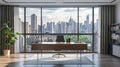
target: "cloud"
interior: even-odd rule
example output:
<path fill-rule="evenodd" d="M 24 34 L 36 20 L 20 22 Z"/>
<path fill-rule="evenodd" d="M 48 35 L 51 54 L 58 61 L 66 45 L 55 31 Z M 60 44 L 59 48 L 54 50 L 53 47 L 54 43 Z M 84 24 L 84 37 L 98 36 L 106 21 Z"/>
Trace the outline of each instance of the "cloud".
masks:
<path fill-rule="evenodd" d="M 90 10 L 93 8 L 79 8 L 79 11 L 83 11 Z"/>
<path fill-rule="evenodd" d="M 45 10 L 43 10 L 43 14 L 46 13 L 53 13 L 53 11 Z"/>
<path fill-rule="evenodd" d="M 59 10 L 61 8 L 44 8 L 42 9 L 44 13 L 53 13 Z"/>
<path fill-rule="evenodd" d="M 49 18 L 46 16 L 42 16 L 42 18 L 47 19 Z"/>
<path fill-rule="evenodd" d="M 43 10 L 51 11 L 55 11 L 59 9 L 60 8 L 43 8 Z"/>
<path fill-rule="evenodd" d="M 77 13 L 77 8 L 72 8 L 74 9 L 65 9 L 64 12 L 75 12 L 76 11 Z"/>

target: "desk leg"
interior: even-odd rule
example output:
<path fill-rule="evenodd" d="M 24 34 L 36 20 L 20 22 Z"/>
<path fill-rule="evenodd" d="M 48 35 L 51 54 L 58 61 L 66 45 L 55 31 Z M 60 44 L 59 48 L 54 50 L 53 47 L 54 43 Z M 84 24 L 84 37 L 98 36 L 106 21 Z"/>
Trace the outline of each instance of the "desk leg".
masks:
<path fill-rule="evenodd" d="M 79 51 L 78 49 L 77 52 L 76 58 L 78 59 L 78 55 Z"/>
<path fill-rule="evenodd" d="M 26 53 L 25 51 L 24 56 L 25 61 L 27 61 Z"/>
<path fill-rule="evenodd" d="M 81 49 L 80 52 L 80 61 L 81 63 L 82 56 Z"/>
<path fill-rule="evenodd" d="M 37 64 L 38 66 L 39 59 L 38 50 L 37 53 Z"/>
<path fill-rule="evenodd" d="M 94 54 L 92 54 L 92 60 L 94 63 Z"/>
<path fill-rule="evenodd" d="M 42 58 L 42 49 L 41 51 L 41 60 Z"/>
<path fill-rule="evenodd" d="M 38 64 L 40 60 L 39 59 L 39 49 L 37 52 L 37 62 Z M 40 50 L 41 55 L 40 53 L 41 56 L 40 59 L 42 59 L 42 50 Z"/>

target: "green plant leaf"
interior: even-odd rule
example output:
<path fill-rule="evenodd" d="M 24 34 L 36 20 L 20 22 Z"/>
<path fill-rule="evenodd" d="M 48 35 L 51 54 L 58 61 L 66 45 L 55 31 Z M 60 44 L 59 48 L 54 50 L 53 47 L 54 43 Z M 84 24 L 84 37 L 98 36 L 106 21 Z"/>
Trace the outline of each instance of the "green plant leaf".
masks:
<path fill-rule="evenodd" d="M 8 25 L 9 23 L 10 22 L 5 22 L 2 26 L 2 28 L 0 30 L 2 32 L 3 36 L 3 42 L 2 40 L 1 44 L 6 45 L 13 45 L 14 43 L 17 39 L 16 35 L 20 35 L 19 34 L 18 32 L 14 33 L 13 30 L 13 28 Z"/>

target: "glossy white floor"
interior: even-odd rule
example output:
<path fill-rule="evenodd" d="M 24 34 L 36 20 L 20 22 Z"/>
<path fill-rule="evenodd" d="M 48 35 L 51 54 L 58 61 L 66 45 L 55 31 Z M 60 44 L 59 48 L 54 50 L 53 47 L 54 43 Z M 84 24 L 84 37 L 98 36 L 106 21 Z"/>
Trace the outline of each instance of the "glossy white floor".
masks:
<path fill-rule="evenodd" d="M 120 65 L 120 58 L 117 58 L 113 56 L 106 55 L 96 54 L 82 54 L 82 56 L 87 56 L 90 60 L 94 62 L 94 65 L 82 65 L 78 64 L 74 65 L 67 65 L 61 64 L 63 65 L 59 64 L 61 65 L 58 64 L 54 65 L 24 65 L 24 61 L 32 59 L 36 59 L 39 58 L 40 59 L 41 58 L 41 54 L 38 55 L 33 53 L 27 54 L 29 53 L 25 54 L 13 54 L 9 57 L 0 56 L 0 67 L 119 67 Z M 48 57 L 52 57 L 53 54 L 45 53 L 43 53 L 42 56 L 42 58 Z M 75 54 L 65 54 L 67 58 L 68 57 L 77 57 L 77 55 Z M 78 57 L 80 56 L 79 54 Z M 94 57 L 92 56 L 94 55 Z"/>

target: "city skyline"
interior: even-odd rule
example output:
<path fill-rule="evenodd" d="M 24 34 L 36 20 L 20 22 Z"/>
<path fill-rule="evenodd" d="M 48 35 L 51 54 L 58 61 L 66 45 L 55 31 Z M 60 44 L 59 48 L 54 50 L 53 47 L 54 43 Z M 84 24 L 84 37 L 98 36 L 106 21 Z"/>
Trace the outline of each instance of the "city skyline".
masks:
<path fill-rule="evenodd" d="M 39 32 L 48 33 L 77 33 L 78 32 L 77 30 L 78 26 L 77 28 L 78 24 L 78 23 L 74 21 L 74 20 L 71 16 L 67 22 L 60 22 L 60 21 L 56 23 L 57 22 L 48 22 L 45 24 L 41 25 L 37 24 L 37 17 L 35 14 L 31 15 L 31 26 L 30 23 L 29 25 L 27 21 L 26 27 L 27 25 L 26 30 L 28 30 L 27 33 L 41 33 Z M 79 23 L 79 32 L 84 33 L 92 33 L 92 23 L 90 23 L 90 18 L 88 14 L 86 17 L 86 21 L 85 19 L 84 23 Z M 98 22 L 99 22 L 97 18 L 96 21 L 94 25 L 95 27 L 95 31 L 98 29 L 96 29 L 98 26 Z"/>
<path fill-rule="evenodd" d="M 59 22 L 60 21 L 61 22 L 66 22 L 71 16 L 77 23 L 77 8 L 43 8 L 42 10 L 42 21 L 45 25 L 47 22 Z M 41 22 L 41 18 L 40 14 L 41 16 L 40 12 L 41 10 L 38 8 L 26 8 L 26 21 L 29 22 L 30 25 L 31 23 L 30 19 L 31 20 L 30 18 L 32 14 L 36 14 L 37 16 L 37 21 L 39 25 Z M 88 15 L 89 13 L 90 18 L 91 16 L 90 21 L 92 21 L 92 8 L 79 8 L 79 23 L 83 23 L 86 17 L 86 15 Z M 24 13 L 24 10 L 21 8 L 19 9 L 20 13 L 19 15 L 22 21 L 23 21 L 24 17 L 23 19 L 24 15 L 23 17 Z M 95 8 L 94 11 L 95 9 L 94 14 L 94 18 L 97 19 L 98 19 L 98 16 L 99 8 Z M 57 20 L 59 19 L 59 21 Z"/>

